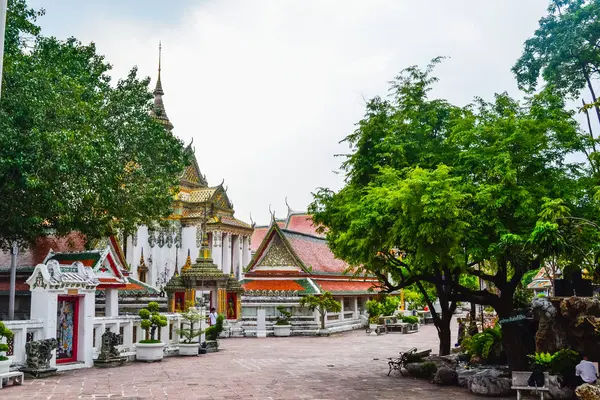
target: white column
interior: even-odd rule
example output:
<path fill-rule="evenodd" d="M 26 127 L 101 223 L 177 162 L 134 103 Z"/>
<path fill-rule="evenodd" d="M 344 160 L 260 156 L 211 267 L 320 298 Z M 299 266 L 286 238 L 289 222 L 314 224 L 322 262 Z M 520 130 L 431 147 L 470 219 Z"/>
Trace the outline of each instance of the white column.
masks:
<path fill-rule="evenodd" d="M 263 308 L 258 308 L 257 311 L 257 320 L 256 331 L 256 335 L 258 338 L 262 338 L 266 337 L 266 310 Z"/>
<path fill-rule="evenodd" d="M 248 236 L 243 236 L 242 241 L 243 242 L 242 249 L 242 268 L 245 269 L 248 265 L 250 263 L 251 257 L 251 248 L 250 237 Z"/>
<path fill-rule="evenodd" d="M 342 321 L 344 320 L 344 297 L 342 297 L 337 300 L 339 301 L 341 305 L 341 309 L 339 315 L 339 320 Z"/>
<path fill-rule="evenodd" d="M 233 251 L 233 256 L 232 267 L 234 271 L 235 275 L 238 280 L 242 280 L 241 276 L 243 267 L 241 266 L 243 244 L 242 237 L 238 235 L 234 235 L 232 243 Z"/>
<path fill-rule="evenodd" d="M 213 262 L 217 265 L 220 270 L 222 270 L 222 232 L 218 231 L 212 231 L 212 254 Z"/>
<path fill-rule="evenodd" d="M 358 305 L 358 297 L 355 297 L 353 301 L 354 301 L 354 319 L 359 319 L 360 315 L 359 316 Z"/>
<path fill-rule="evenodd" d="M 37 290 L 33 290 L 31 293 L 31 312 L 30 310 L 31 319 L 38 319 L 43 321 L 43 328 L 41 337 L 36 339 L 40 340 L 52 338 L 56 338 L 57 326 L 57 319 L 58 295 L 55 293 L 49 293 L 45 291 Z"/>
<path fill-rule="evenodd" d="M 110 317 L 114 317 L 118 316 L 119 312 L 118 307 L 118 289 L 114 288 L 107 288 L 105 291 L 106 294 L 105 299 L 105 316 Z"/>
<path fill-rule="evenodd" d="M 232 245 L 231 234 L 227 233 L 224 233 L 222 243 L 222 271 L 226 274 L 230 274 L 232 269 L 232 262 L 231 257 L 232 253 L 231 246 Z"/>
<path fill-rule="evenodd" d="M 86 367 L 93 367 L 93 333 L 95 314 L 95 290 L 87 293 L 80 300 L 80 316 L 79 349 L 79 361 L 83 362 Z"/>

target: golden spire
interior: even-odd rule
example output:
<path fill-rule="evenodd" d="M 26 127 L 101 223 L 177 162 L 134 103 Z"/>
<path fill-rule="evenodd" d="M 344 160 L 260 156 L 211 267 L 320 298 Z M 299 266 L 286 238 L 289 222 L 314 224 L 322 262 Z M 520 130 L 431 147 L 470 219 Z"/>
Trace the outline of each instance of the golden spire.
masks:
<path fill-rule="evenodd" d="M 138 277 L 140 281 L 146 283 L 146 274 L 148 270 L 148 269 L 145 263 L 143 252 L 143 248 L 142 247 L 141 252 L 140 262 L 137 269 Z"/>
<path fill-rule="evenodd" d="M 186 261 L 183 267 L 182 268 L 182 272 L 189 270 L 192 266 L 190 252 L 189 248 L 188 250 L 188 253 Z"/>
<path fill-rule="evenodd" d="M 168 118 L 162 97 L 164 93 L 162 86 L 161 77 L 161 69 L 162 47 L 161 42 L 159 42 L 159 53 L 158 72 L 158 76 L 155 88 L 153 92 L 154 96 L 154 104 L 151 110 L 151 115 L 160 121 L 165 127 L 169 131 L 173 130 L 173 126 Z"/>

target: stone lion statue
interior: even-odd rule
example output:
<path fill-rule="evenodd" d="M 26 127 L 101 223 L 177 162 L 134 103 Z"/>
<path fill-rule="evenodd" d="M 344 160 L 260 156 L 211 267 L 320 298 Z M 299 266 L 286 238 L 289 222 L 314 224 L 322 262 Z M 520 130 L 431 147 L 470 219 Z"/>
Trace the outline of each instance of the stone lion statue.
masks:
<path fill-rule="evenodd" d="M 47 339 L 26 343 L 26 353 L 27 357 L 26 364 L 26 368 L 34 370 L 41 370 L 50 369 L 50 361 L 52 358 L 52 351 L 58 347 L 58 343 L 57 339 L 53 338 L 51 339 Z"/>

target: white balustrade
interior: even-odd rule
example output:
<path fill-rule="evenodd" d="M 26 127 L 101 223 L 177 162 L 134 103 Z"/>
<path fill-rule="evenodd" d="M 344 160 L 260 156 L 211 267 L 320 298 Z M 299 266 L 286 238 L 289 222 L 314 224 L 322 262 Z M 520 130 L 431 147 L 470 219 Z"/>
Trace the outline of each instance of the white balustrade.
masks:
<path fill-rule="evenodd" d="M 38 340 L 45 339 L 41 336 L 43 333 L 43 322 L 40 320 L 16 320 L 14 321 L 3 321 L 6 327 L 12 331 L 14 335 L 11 348 L 7 355 L 12 359 L 13 364 L 23 364 L 26 359 L 25 345 L 28 341 L 28 335 L 29 337 L 29 341 L 34 340 Z M 6 339 L 2 340 L 6 343 Z"/>
<path fill-rule="evenodd" d="M 94 358 L 97 358 L 101 348 L 102 340 L 102 335 L 108 327 L 112 333 L 123 334 L 123 344 L 118 347 L 122 355 L 127 356 L 133 356 L 135 353 L 135 343 L 145 339 L 145 332 L 141 327 L 141 318 L 136 315 L 122 315 L 114 317 L 96 317 L 94 320 L 94 341 L 93 345 L 94 351 Z M 161 328 L 156 333 L 156 338 L 166 344 L 167 351 L 175 349 L 180 341 L 176 330 L 181 328 L 182 319 L 179 313 L 163 313 L 167 318 L 167 326 Z"/>

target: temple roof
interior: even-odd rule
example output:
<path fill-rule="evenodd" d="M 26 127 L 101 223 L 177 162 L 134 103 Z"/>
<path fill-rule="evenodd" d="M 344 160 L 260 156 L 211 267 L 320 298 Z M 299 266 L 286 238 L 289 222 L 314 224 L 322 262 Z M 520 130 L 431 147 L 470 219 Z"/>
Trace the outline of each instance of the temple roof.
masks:
<path fill-rule="evenodd" d="M 73 232 L 63 237 L 47 236 L 36 239 L 35 244 L 31 245 L 27 248 L 17 254 L 17 269 L 29 268 L 33 268 L 38 264 L 43 262 L 51 249 L 57 252 L 82 251 L 85 250 L 86 237 L 78 232 Z M 9 269 L 11 264 L 11 253 L 0 251 L 0 270 Z"/>
<path fill-rule="evenodd" d="M 206 178 L 201 172 L 196 158 L 194 150 L 191 143 L 186 147 L 186 151 L 190 154 L 191 158 L 191 162 L 185 169 L 182 174 L 180 178 L 180 183 L 182 187 L 198 188 L 207 187 L 208 185 Z"/>
<path fill-rule="evenodd" d="M 286 218 L 284 219 L 276 219 L 275 222 L 279 227 L 290 231 L 307 234 L 315 237 L 324 238 L 323 234 L 317 232 L 317 227 L 313 224 L 312 215 L 305 212 L 295 212 L 290 210 Z M 255 252 L 258 248 L 263 240 L 271 225 L 255 226 L 251 241 L 251 251 Z"/>
<path fill-rule="evenodd" d="M 280 228 L 277 223 L 272 223 L 247 269 L 247 273 L 269 273 L 266 271 L 289 271 L 294 268 L 299 272 L 314 274 L 323 274 L 344 275 L 349 265 L 333 255 L 324 238 Z"/>

